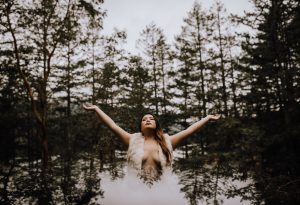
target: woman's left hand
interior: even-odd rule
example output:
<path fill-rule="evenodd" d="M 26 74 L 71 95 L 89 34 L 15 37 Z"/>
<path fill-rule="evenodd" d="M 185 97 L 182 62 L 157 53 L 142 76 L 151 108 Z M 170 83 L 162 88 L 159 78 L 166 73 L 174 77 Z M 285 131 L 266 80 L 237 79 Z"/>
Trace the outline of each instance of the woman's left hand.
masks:
<path fill-rule="evenodd" d="M 220 119 L 221 115 L 219 114 L 215 114 L 217 115 L 210 115 L 206 116 L 210 119 L 209 120 L 215 121 L 219 119 Z"/>
<path fill-rule="evenodd" d="M 90 103 L 87 103 L 82 105 L 85 110 L 90 111 L 95 111 L 95 110 L 97 106 Z"/>

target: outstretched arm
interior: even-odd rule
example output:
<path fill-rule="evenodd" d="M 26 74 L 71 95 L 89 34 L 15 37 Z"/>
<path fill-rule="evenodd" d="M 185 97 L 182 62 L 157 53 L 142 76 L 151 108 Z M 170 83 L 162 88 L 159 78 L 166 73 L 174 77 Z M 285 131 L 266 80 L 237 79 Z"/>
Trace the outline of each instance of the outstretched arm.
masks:
<path fill-rule="evenodd" d="M 123 142 L 124 142 L 128 147 L 131 136 L 131 134 L 130 134 L 117 125 L 112 119 L 101 110 L 98 106 L 90 104 L 85 104 L 87 105 L 83 105 L 83 108 L 88 111 L 95 111 L 97 115 L 101 122 L 102 122 L 115 134 L 119 137 L 120 137 Z"/>
<path fill-rule="evenodd" d="M 193 124 L 185 130 L 182 131 L 178 133 L 171 136 L 170 137 L 171 142 L 174 149 L 180 142 L 181 142 L 189 136 L 193 134 L 202 127 L 209 121 L 212 120 L 214 121 L 219 119 L 221 115 L 208 115 L 204 118 L 203 118 L 199 121 Z"/>

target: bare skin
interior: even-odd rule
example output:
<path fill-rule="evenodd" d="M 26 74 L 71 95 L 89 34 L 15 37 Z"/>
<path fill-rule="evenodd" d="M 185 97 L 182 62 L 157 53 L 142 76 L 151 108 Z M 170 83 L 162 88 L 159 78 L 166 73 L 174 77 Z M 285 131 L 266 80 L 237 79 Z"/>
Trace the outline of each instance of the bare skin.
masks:
<path fill-rule="evenodd" d="M 148 176 L 150 178 L 154 177 L 155 178 L 160 175 L 162 171 L 162 167 L 160 162 L 159 153 L 159 146 L 157 142 L 153 139 L 146 139 L 145 137 L 144 150 L 144 155 L 142 161 L 142 169 L 144 173 L 144 175 Z"/>
<path fill-rule="evenodd" d="M 156 123 L 153 116 L 149 114 L 146 114 L 142 119 L 141 123 L 141 127 L 142 133 L 145 138 L 144 145 L 144 154 L 142 164 L 143 169 L 150 172 L 153 168 L 156 170 L 161 170 L 161 168 L 159 156 L 159 145 L 155 139 L 155 133 Z"/>
<path fill-rule="evenodd" d="M 158 151 L 159 146 L 155 139 L 155 132 L 156 124 L 153 116 L 147 113 L 142 119 L 141 123 L 141 127 L 142 133 L 145 139 L 144 147 L 143 166 L 144 169 L 157 169 L 155 170 L 161 169 L 160 167 Z M 124 130 L 120 127 L 107 115 L 98 107 L 95 105 L 87 104 L 82 107 L 88 111 L 94 111 L 97 115 L 101 122 L 103 122 L 112 132 L 118 136 L 127 147 L 129 146 L 130 139 L 132 135 Z M 176 134 L 169 136 L 173 148 L 176 148 L 181 142 L 204 126 L 207 122 L 211 121 L 215 121 L 219 119 L 221 115 L 207 115 L 206 117 L 188 127 L 188 128 Z"/>

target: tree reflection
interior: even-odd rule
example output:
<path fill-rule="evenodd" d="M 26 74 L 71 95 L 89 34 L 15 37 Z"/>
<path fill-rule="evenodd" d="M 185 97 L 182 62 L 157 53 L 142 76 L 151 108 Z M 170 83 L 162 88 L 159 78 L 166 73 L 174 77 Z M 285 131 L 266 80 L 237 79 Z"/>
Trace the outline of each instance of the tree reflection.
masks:
<path fill-rule="evenodd" d="M 199 155 L 201 147 L 200 145 L 192 146 L 191 147 L 189 158 L 177 158 L 174 168 L 175 172 L 179 174 L 180 182 L 179 182 L 186 197 L 189 201 L 191 205 L 204 204 L 222 204 L 224 199 L 238 197 L 244 200 L 250 200 L 257 201 L 254 194 L 251 198 L 247 197 L 247 194 L 252 192 L 254 188 L 251 180 L 244 182 L 246 187 L 242 188 L 244 184 L 241 183 L 247 179 L 243 175 L 238 173 L 236 167 L 238 167 L 236 162 L 231 161 L 228 154 L 220 155 L 222 154 L 211 154 Z M 247 192 L 242 192 L 242 190 L 247 190 Z"/>
<path fill-rule="evenodd" d="M 223 152 L 205 148 L 211 152 L 201 152 L 202 146 L 198 144 L 193 144 L 188 147 L 189 153 L 187 158 L 183 155 L 175 158 L 174 167 L 174 172 L 179 176 L 179 185 L 185 197 L 191 205 L 205 204 L 222 204 L 226 201 L 232 199 L 241 201 L 236 203 L 267 204 L 281 204 L 286 203 L 291 204 L 298 200 L 299 192 L 299 179 L 292 176 L 284 175 L 279 175 L 273 162 L 269 164 L 267 159 L 260 163 L 261 159 L 256 159 L 256 163 L 243 157 L 240 160 L 237 156 L 237 150 L 233 149 Z M 126 166 L 125 151 L 115 150 L 113 159 L 108 155 L 112 152 L 104 153 L 103 159 L 99 159 L 99 155 L 96 150 L 89 153 L 81 152 L 77 155 L 73 156 L 66 151 L 64 155 L 51 157 L 51 168 L 46 175 L 42 175 L 41 167 L 39 166 L 40 162 L 35 160 L 29 162 L 25 159 L 18 158 L 1 164 L 1 204 L 98 204 L 104 196 L 104 192 L 101 173 L 106 172 L 112 181 L 124 177 Z M 100 162 L 105 158 L 105 163 Z M 286 170 L 282 170 L 284 174 Z"/>

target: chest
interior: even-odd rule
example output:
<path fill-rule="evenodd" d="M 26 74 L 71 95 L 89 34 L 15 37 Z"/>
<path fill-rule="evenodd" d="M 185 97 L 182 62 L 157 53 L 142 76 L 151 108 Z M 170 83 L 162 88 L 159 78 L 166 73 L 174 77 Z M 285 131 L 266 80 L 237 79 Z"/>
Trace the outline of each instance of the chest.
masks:
<path fill-rule="evenodd" d="M 161 165 L 163 169 L 167 167 L 166 158 L 162 151 L 162 149 L 158 144 L 156 141 L 151 143 L 147 142 L 144 138 L 140 133 L 136 133 L 131 139 L 127 154 L 127 159 L 129 167 L 133 168 L 136 170 L 141 170 L 142 166 L 146 164 L 156 164 L 157 161 Z M 170 144 L 168 140 L 166 145 Z M 172 150 L 172 148 L 170 145 L 169 149 Z"/>
<path fill-rule="evenodd" d="M 159 160 L 159 146 L 157 142 L 155 141 L 146 140 L 144 143 L 144 147 L 143 145 L 144 151 L 143 149 L 144 154 L 143 159 L 147 159 L 148 158 L 156 160 Z"/>

